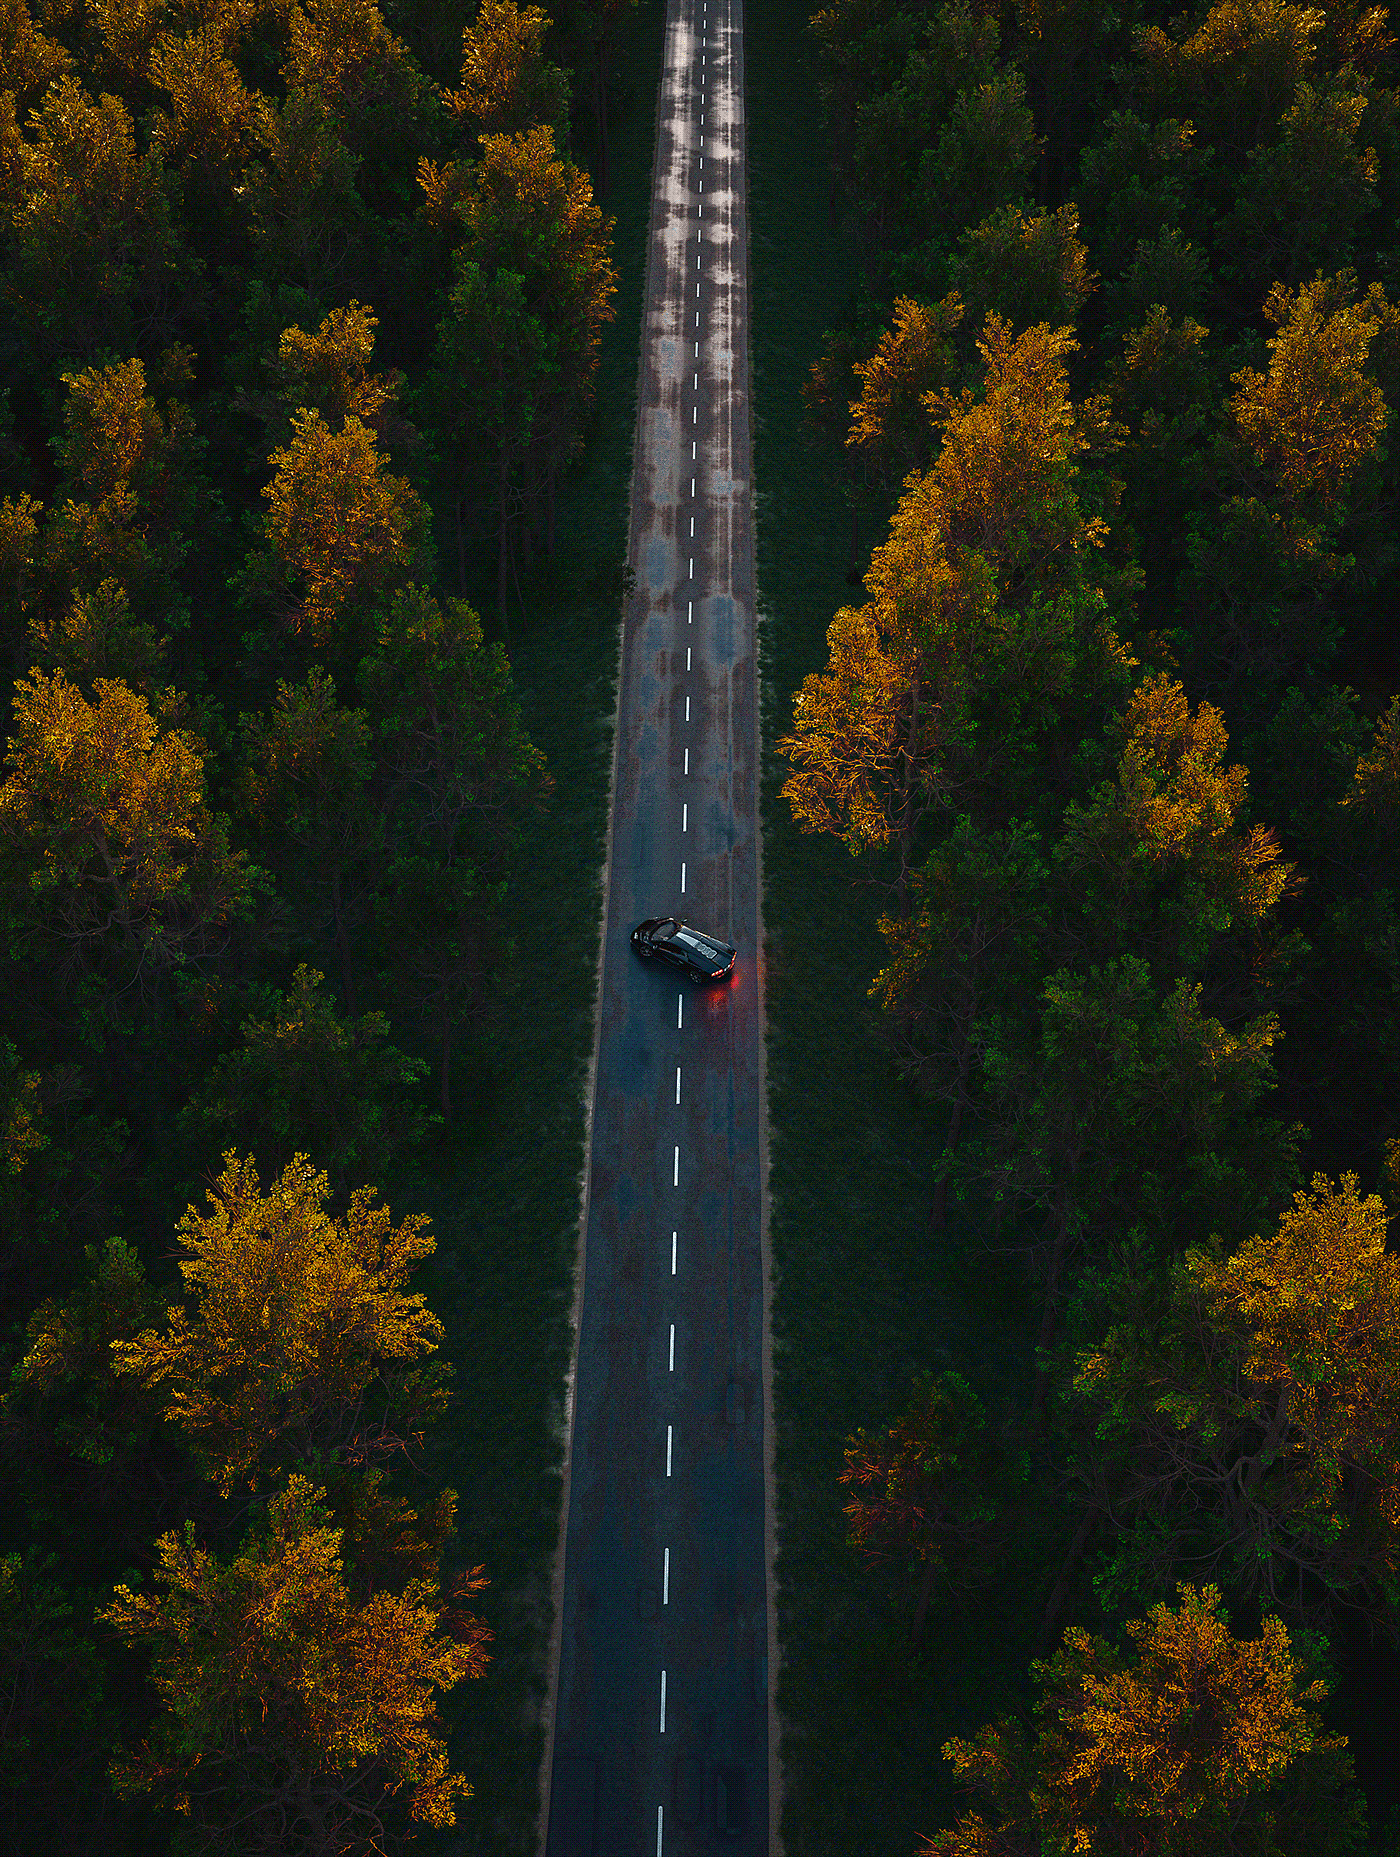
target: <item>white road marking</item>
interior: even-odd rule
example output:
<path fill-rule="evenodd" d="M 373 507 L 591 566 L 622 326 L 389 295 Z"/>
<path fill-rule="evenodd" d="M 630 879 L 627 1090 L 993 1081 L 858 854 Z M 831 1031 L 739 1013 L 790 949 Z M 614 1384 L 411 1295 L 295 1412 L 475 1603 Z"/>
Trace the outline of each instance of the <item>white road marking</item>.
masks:
<path fill-rule="evenodd" d="M 694 535 L 695 523 L 695 518 L 693 514 L 690 519 L 690 532 L 692 539 Z"/>
<path fill-rule="evenodd" d="M 693 499 L 695 495 L 695 489 L 696 479 L 692 476 L 691 485 L 691 495 Z M 697 354 L 698 352 L 698 342 L 697 344 Z"/>
<path fill-rule="evenodd" d="M 693 581 L 693 557 L 689 557 L 689 578 Z"/>
<path fill-rule="evenodd" d="M 693 623 L 693 600 L 688 600 L 688 623 Z"/>
<path fill-rule="evenodd" d="M 675 1145 L 673 1153 L 673 1187 L 678 1187 L 678 1160 L 679 1152 L 678 1145 Z"/>
<path fill-rule="evenodd" d="M 669 1357 L 669 1371 L 674 1372 L 675 1332 L 675 1326 L 673 1322 L 670 1326 Z"/>
<path fill-rule="evenodd" d="M 663 1605 L 669 1605 L 669 1546 L 664 1550 L 663 1573 Z"/>
<path fill-rule="evenodd" d="M 667 1432 L 667 1462 L 666 1474 L 669 1479 L 672 1474 L 672 1453 L 673 1431 L 672 1425 L 668 1425 Z"/>
<path fill-rule="evenodd" d="M 678 1065 L 676 1072 L 676 1102 L 678 1106 L 681 1099 L 681 1066 Z"/>
<path fill-rule="evenodd" d="M 698 405 L 693 408 L 693 418 L 692 422 L 694 426 L 698 421 Z"/>
<path fill-rule="evenodd" d="M 685 894 L 686 886 L 686 865 L 683 860 L 681 868 L 681 881 L 680 888 L 682 894 Z"/>
<path fill-rule="evenodd" d="M 662 1857 L 663 1831 L 663 1807 L 658 1804 L 657 1827 L 657 1836 L 656 1857 Z"/>
<path fill-rule="evenodd" d="M 688 805 L 683 802 L 683 833 L 688 830 Z"/>
<path fill-rule="evenodd" d="M 688 776 L 688 746 L 684 751 L 685 762 L 683 771 L 686 776 Z"/>
<path fill-rule="evenodd" d="M 693 391 L 698 391 L 698 370 L 693 373 Z"/>
<path fill-rule="evenodd" d="M 676 1273 L 677 1249 L 677 1232 L 673 1230 L 672 1238 L 671 1259 L 671 1273 L 674 1277 Z"/>
<path fill-rule="evenodd" d="M 690 718 L 690 698 L 687 694 L 685 701 L 685 719 L 688 724 Z"/>
<path fill-rule="evenodd" d="M 691 671 L 691 648 L 687 647 L 687 671 Z"/>
<path fill-rule="evenodd" d="M 684 995 L 678 993 L 678 1029 L 682 1029 L 683 1017 L 683 1005 Z"/>
<path fill-rule="evenodd" d="M 665 1734 L 666 1716 L 666 1673 L 664 1668 L 661 1672 L 661 1696 L 660 1719 L 660 1733 Z"/>

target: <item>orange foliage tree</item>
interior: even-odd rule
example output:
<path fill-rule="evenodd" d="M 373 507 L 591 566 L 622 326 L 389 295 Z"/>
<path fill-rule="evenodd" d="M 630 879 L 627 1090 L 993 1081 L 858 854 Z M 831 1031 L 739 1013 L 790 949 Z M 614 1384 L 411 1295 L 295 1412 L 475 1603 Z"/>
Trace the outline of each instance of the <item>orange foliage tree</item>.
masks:
<path fill-rule="evenodd" d="M 169 1308 L 165 1331 L 149 1329 L 114 1348 L 117 1367 L 162 1392 L 169 1416 L 225 1493 L 241 1482 L 254 1488 L 264 1473 L 338 1456 L 352 1464 L 399 1450 L 445 1402 L 445 1370 L 428 1360 L 442 1339 L 442 1326 L 421 1295 L 404 1293 L 412 1268 L 435 1249 L 425 1216 L 409 1215 L 397 1227 L 371 1187 L 355 1190 L 343 1217 L 328 1213 L 329 1179 L 298 1154 L 265 1192 L 253 1161 L 228 1154 L 204 1213 L 188 1207 L 177 1228 L 187 1303 Z"/>
<path fill-rule="evenodd" d="M 944 1753 L 979 1802 L 950 1829 L 925 1840 L 926 1857 L 1039 1857 L 1047 1851 L 1112 1854 L 1116 1857 L 1265 1857 L 1267 1853 L 1305 1857 L 1354 1849 L 1362 1811 L 1359 1799 L 1343 1790 L 1348 1774 L 1344 1740 L 1326 1733 L 1315 1710 L 1327 1693 L 1323 1682 L 1311 1681 L 1280 1620 L 1267 1616 L 1257 1640 L 1233 1636 L 1216 1589 L 1181 1586 L 1176 1608 L 1161 1603 L 1126 1627 L 1133 1649 L 1126 1655 L 1080 1628 L 1069 1629 L 1055 1658 L 1032 1668 L 1037 1691 L 1031 1735 L 1012 1719 L 987 1726 L 973 1740 L 950 1740 Z"/>
<path fill-rule="evenodd" d="M 119 1794 L 150 1793 L 192 1822 L 204 1850 L 272 1852 L 294 1847 L 323 1856 L 396 1850 L 414 1825 L 448 1827 L 471 1787 L 450 1765 L 435 1698 L 486 1669 L 491 1632 L 461 1604 L 486 1584 L 480 1567 L 457 1583 L 449 1601 L 441 1595 L 434 1556 L 397 1589 L 361 1585 L 345 1528 L 334 1526 L 322 1491 L 295 1474 L 268 1504 L 266 1526 L 255 1528 L 232 1558 L 221 1561 L 196 1542 L 193 1526 L 161 1536 L 152 1593 L 120 1585 L 101 1617 L 128 1642 L 150 1653 L 153 1682 L 166 1707 L 147 1742 L 116 1763 L 114 1777 Z"/>
<path fill-rule="evenodd" d="M 184 729 L 160 726 L 144 699 L 118 682 L 99 679 L 91 702 L 58 671 L 51 678 L 38 671 L 16 685 L 8 777 L 0 788 L 0 861 L 15 920 L 47 947 L 100 981 L 101 1000 L 112 1011 L 121 999 L 146 997 L 175 966 L 223 945 L 232 919 L 246 907 L 251 886 L 243 852 L 230 851 L 225 824 L 204 802 L 204 745 Z"/>

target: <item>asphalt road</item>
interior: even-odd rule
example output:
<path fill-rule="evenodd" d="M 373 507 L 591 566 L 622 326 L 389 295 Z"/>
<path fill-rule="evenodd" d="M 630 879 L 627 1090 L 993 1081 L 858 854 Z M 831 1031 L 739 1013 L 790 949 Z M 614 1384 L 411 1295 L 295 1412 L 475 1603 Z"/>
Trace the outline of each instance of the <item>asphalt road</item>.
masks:
<path fill-rule="evenodd" d="M 741 0 L 670 0 L 659 107 L 629 557 L 638 579 L 624 627 L 599 1029 L 588 1169 L 579 1345 L 574 1389 L 546 1857 L 672 1857 L 719 1848 L 756 1855 L 769 1846 L 768 1610 L 766 1532 L 759 877 L 756 820 L 758 753 L 751 500 Z M 631 954 L 627 935 L 640 918 L 677 913 L 733 942 L 740 955 L 731 981 L 703 989 Z"/>

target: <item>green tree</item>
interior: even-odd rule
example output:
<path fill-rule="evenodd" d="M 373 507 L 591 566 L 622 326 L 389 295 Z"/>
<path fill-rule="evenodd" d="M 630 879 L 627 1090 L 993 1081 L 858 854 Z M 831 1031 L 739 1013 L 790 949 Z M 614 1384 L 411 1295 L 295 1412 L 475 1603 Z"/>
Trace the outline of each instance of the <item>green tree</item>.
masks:
<path fill-rule="evenodd" d="M 153 1484 L 158 1492 L 185 1466 L 163 1461 L 159 1447 L 160 1415 L 157 1401 L 131 1378 L 120 1374 L 112 1350 L 159 1316 L 160 1302 L 134 1249 L 119 1237 L 109 1237 L 102 1245 L 85 1247 L 86 1278 L 64 1297 L 46 1296 L 26 1322 L 22 1356 L 14 1366 L 3 1405 L 15 1476 L 23 1460 L 44 1464 L 49 1503 L 58 1495 L 64 1512 L 76 1524 L 80 1518 L 130 1553 L 142 1552 L 139 1527 L 132 1535 L 133 1513 L 144 1515 Z"/>
<path fill-rule="evenodd" d="M 451 1769 L 435 1697 L 485 1670 L 490 1632 L 460 1604 L 486 1584 L 479 1568 L 445 1600 L 435 1576 L 410 1577 L 399 1590 L 356 1591 L 344 1530 L 333 1526 L 322 1491 L 296 1475 L 269 1501 L 266 1525 L 253 1531 L 232 1558 L 222 1561 L 197 1544 L 192 1525 L 160 1537 L 154 1592 L 138 1593 L 122 1584 L 102 1616 L 127 1642 L 150 1652 L 154 1684 L 166 1708 L 150 1741 L 118 1762 L 114 1775 L 119 1794 L 149 1792 L 190 1821 L 206 1850 L 281 1850 L 289 1837 L 311 1854 L 398 1850 L 412 1825 L 452 1826 L 456 1801 L 471 1794 L 465 1778 Z"/>
<path fill-rule="evenodd" d="M 54 1577 L 53 1561 L 33 1550 L 0 1558 L 0 1691 L 6 1702 L 0 1721 L 0 1835 L 16 1857 L 37 1857 L 58 1838 L 86 1843 L 97 1835 L 95 1785 L 113 1742 L 111 1724 L 103 1705 L 101 1672 L 94 1645 L 74 1627 L 75 1609 Z"/>
<path fill-rule="evenodd" d="M 953 230 L 976 225 L 995 209 L 1024 196 L 1043 141 L 1035 134 L 1035 119 L 1027 101 L 1024 75 L 1014 66 L 998 71 L 986 82 L 960 92 L 934 145 L 926 150 L 919 163 L 920 189 L 935 213 Z"/>
<path fill-rule="evenodd" d="M 1045 984 L 1037 1012 L 996 1020 L 984 1037 L 978 1081 L 978 1143 L 960 1161 L 957 1173 L 989 1195 L 999 1229 L 993 1242 L 1031 1255 L 1043 1288 L 1033 1409 L 1042 1414 L 1049 1389 L 1049 1357 L 1070 1266 L 1077 1257 L 1097 1255 L 1136 1227 L 1164 1246 L 1182 1245 L 1209 1218 L 1239 1231 L 1294 1179 L 1293 1134 L 1261 1115 L 1262 1100 L 1275 1085 L 1270 1051 L 1279 1029 L 1273 1015 L 1261 1015 L 1235 1034 L 1202 1010 L 1200 985 L 1181 981 L 1168 992 L 1158 990 L 1141 958 L 1126 955 L 1083 973 L 1058 969 Z"/>
<path fill-rule="evenodd" d="M 354 934 L 375 881 L 372 868 L 385 843 L 385 812 L 369 786 L 374 765 L 370 728 L 363 711 L 341 707 L 330 675 L 314 668 L 302 686 L 281 682 L 268 714 L 243 719 L 248 801 L 269 860 L 282 886 L 311 928 L 331 927 L 340 961 L 342 987 L 352 1019 L 360 1016 Z"/>
<path fill-rule="evenodd" d="M 935 1230 L 945 1224 L 952 1165 L 974 1102 L 986 1025 L 994 1016 L 1025 1007 L 1023 994 L 1037 973 L 1037 944 L 1045 928 L 1048 870 L 1039 833 L 1015 819 L 1005 831 L 979 831 L 965 815 L 910 877 L 910 913 L 885 915 L 878 922 L 890 956 L 869 990 L 888 1016 L 899 1067 L 921 1094 L 947 1104 L 950 1112 L 930 1218 Z"/>
<path fill-rule="evenodd" d="M 253 137 L 258 156 L 247 169 L 244 184 L 258 272 L 270 284 L 288 282 L 298 285 L 317 304 L 336 294 L 356 252 L 361 235 L 363 205 L 355 184 L 362 161 L 346 144 L 333 115 L 320 93 L 292 89 L 281 104 L 260 96 L 254 106 Z"/>
<path fill-rule="evenodd" d="M 414 1106 L 415 1087 L 427 1068 L 421 1061 L 408 1058 L 389 1041 L 389 1025 L 381 1014 L 371 1013 L 346 1021 L 320 991 L 324 977 L 304 965 L 297 967 L 287 994 L 268 993 L 261 1017 L 250 1013 L 240 1028 L 238 1045 L 221 1057 L 179 1120 L 200 1146 L 254 1152 L 265 1166 L 281 1170 L 297 1151 L 310 1151 L 339 1188 L 351 1173 L 378 1174 L 394 1154 L 421 1135 L 428 1119 Z"/>
<path fill-rule="evenodd" d="M 962 236 L 952 268 L 953 283 L 968 307 L 969 322 L 979 326 L 991 311 L 1007 319 L 1017 331 L 1038 324 L 1071 324 L 1097 285 L 1097 275 L 1089 270 L 1087 249 L 1079 238 L 1078 208 L 1068 203 L 1052 214 L 1040 213 L 1028 218 L 1017 205 L 1000 206 Z"/>
<path fill-rule="evenodd" d="M 872 1434 L 861 1428 L 847 1440 L 840 1482 L 853 1492 L 844 1510 L 849 1526 L 849 1543 L 869 1565 L 897 1559 L 924 1564 L 911 1632 L 914 1644 L 920 1639 L 937 1577 L 949 1575 L 949 1553 L 965 1565 L 974 1551 L 985 1562 L 988 1533 L 997 1515 L 995 1447 L 986 1436 L 985 1412 L 969 1385 L 955 1372 L 916 1378 L 909 1408 L 891 1424 Z"/>
<path fill-rule="evenodd" d="M 484 644 L 479 617 L 462 602 L 448 601 L 445 609 L 419 588 L 399 597 L 382 629 L 377 652 L 360 667 L 360 683 L 377 721 L 383 787 L 395 853 L 380 888 L 379 905 L 394 997 L 424 1015 L 438 1044 L 441 1113 L 450 1117 L 450 1067 L 455 1032 L 461 1024 L 486 1016 L 488 979 L 507 953 L 499 923 L 506 882 L 527 828 L 546 800 L 553 782 L 524 728 L 504 649 Z"/>
<path fill-rule="evenodd" d="M 1357 228 L 1378 203 L 1379 162 L 1375 148 L 1359 146 L 1357 139 L 1370 105 L 1369 85 L 1350 72 L 1316 85 L 1300 83 L 1292 106 L 1284 116 L 1280 140 L 1251 150 L 1233 211 L 1221 219 L 1218 238 L 1222 275 L 1238 277 L 1250 299 L 1266 281 L 1297 287 L 1309 274 L 1350 261 Z"/>

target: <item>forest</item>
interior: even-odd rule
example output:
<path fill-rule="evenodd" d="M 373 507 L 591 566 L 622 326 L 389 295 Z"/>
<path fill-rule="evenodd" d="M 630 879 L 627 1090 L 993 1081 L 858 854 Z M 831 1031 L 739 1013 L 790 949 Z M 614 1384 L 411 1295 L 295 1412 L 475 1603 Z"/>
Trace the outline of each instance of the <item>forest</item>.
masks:
<path fill-rule="evenodd" d="M 9 0 L 1 13 L 0 646 L 8 679 L 0 791 L 0 1334 L 0 1846 L 7 1852 L 383 1852 L 456 1822 L 480 1772 L 450 1751 L 442 1703 L 497 1662 L 482 1600 L 497 1569 L 466 1560 L 433 1439 L 453 1399 L 454 1341 L 425 1287 L 438 1238 L 422 1192 L 476 1107 L 460 1100 L 463 1054 L 488 1040 L 521 968 L 506 900 L 556 780 L 526 725 L 509 652 L 523 584 L 557 554 L 556 496 L 591 433 L 601 334 L 614 312 L 613 224 L 593 195 L 608 173 L 610 65 L 627 4 L 379 6 L 378 0 Z"/>
<path fill-rule="evenodd" d="M 1221 0 L 1178 14 L 1154 0 L 837 0 L 790 38 L 776 0 L 749 6 L 760 576 L 769 702 L 778 1446 L 785 1842 L 805 1857 L 857 1848 L 823 1797 L 891 1799 L 868 1848 L 953 1857 L 1297 1857 L 1400 1849 L 1400 1257 L 1400 664 L 1394 416 L 1400 401 L 1400 95 L 1386 8 Z M 495 1352 L 444 1311 L 485 1296 L 489 1245 L 444 1257 L 446 1151 L 479 1166 L 486 1050 L 542 1008 L 517 939 L 522 872 L 573 796 L 531 730 L 519 668 L 584 537 L 567 499 L 625 401 L 636 331 L 600 390 L 626 280 L 612 214 L 645 187 L 654 83 L 626 0 L 481 0 L 4 0 L 0 10 L 0 642 L 7 678 L 0 807 L 0 1849 L 29 1853 L 525 1850 L 534 1829 L 487 1799 L 503 1734 L 520 1742 L 526 1815 L 539 1762 L 518 1683 L 526 1586 L 497 1501 L 450 1468 L 498 1415 L 524 1485 L 555 1448 L 500 1366 L 552 1323 L 535 1403 L 554 1397 L 569 1255 L 549 1251 L 523 1190 L 502 1214 L 543 1259 Z M 873 1123 L 793 1187 L 801 1109 L 780 1082 L 806 980 L 782 957 L 816 904 L 879 950 L 857 974 L 897 1165 L 878 1170 Z M 794 229 L 786 287 L 838 307 L 777 395 L 773 128 L 810 61 L 822 118 L 797 124 L 828 226 Z M 779 479 L 823 499 L 849 599 L 826 604 L 819 664 L 784 682 Z M 828 1327 L 805 1312 L 797 1223 L 890 1225 L 896 1174 L 917 1214 L 895 1257 L 898 1345 L 861 1328 L 879 1246 L 844 1264 Z M 859 1359 L 858 1386 L 823 1406 L 809 1469 L 803 1403 L 839 1329 Z M 621 557 L 587 588 L 598 664 L 627 579 Z M 839 856 L 795 902 L 783 822 Z M 498 1684 L 495 1753 L 453 1725 Z M 839 1742 L 808 1671 L 816 1658 L 844 1685 Z M 925 1284 L 948 1288 L 957 1336 L 931 1344 Z M 581 781 L 605 807 L 606 761 L 594 752 Z"/>
<path fill-rule="evenodd" d="M 1047 1852 L 1316 1854 L 1397 1847 L 1397 1639 L 1400 1635 L 1400 1263 L 1389 1228 L 1400 1207 L 1400 673 L 1395 416 L 1400 404 L 1400 151 L 1394 41 L 1384 7 L 1225 0 L 1188 9 L 1094 0 L 834 0 L 809 20 L 831 161 L 827 211 L 848 230 L 843 311 L 806 372 L 809 448 L 847 508 L 850 602 L 830 618 L 823 657 L 779 714 L 781 801 L 798 827 L 845 847 L 851 903 L 877 931 L 883 958 L 862 975 L 928 1160 L 923 1243 L 1013 1288 L 1018 1386 L 989 1388 L 975 1345 L 929 1353 L 876 1423 L 847 1423 L 838 1482 L 852 1574 L 905 1622 L 901 1682 L 870 1680 L 871 1707 L 936 1689 L 949 1609 L 971 1606 L 991 1635 L 1013 1583 L 1031 1620 L 1002 1709 L 946 1738 L 921 1824 L 928 1857 L 1036 1857 Z M 1335 1728 L 1332 1703 L 1380 1724 L 1365 1760 Z"/>

